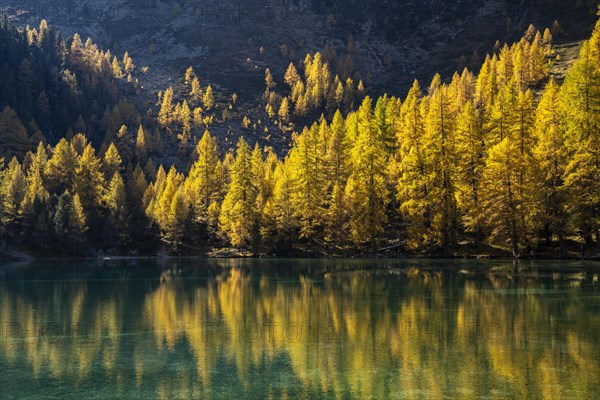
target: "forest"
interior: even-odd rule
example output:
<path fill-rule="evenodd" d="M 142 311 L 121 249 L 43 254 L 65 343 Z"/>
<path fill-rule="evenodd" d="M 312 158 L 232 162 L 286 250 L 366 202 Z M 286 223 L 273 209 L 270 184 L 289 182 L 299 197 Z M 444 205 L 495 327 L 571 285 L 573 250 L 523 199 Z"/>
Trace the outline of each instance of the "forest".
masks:
<path fill-rule="evenodd" d="M 283 127 L 291 135 L 289 151 L 262 145 L 241 134 L 235 144 L 211 134 L 211 124 L 236 109 L 236 94 L 227 97 L 200 81 L 190 66 L 182 80 L 184 91 L 167 88 L 140 114 L 135 93 L 141 89 L 135 75 L 143 73 L 127 53 L 118 57 L 75 35 L 66 41 L 43 21 L 39 28 L 19 30 L 4 19 L 0 26 L 0 233 L 0 252 L 18 251 L 44 256 L 135 255 L 164 254 L 197 255 L 207 254 L 276 255 L 347 256 L 375 254 L 458 256 L 491 255 L 577 257 L 600 251 L 600 21 L 564 78 L 555 79 L 550 68 L 557 58 L 552 37 L 560 32 L 559 24 L 540 31 L 531 25 L 521 40 L 511 45 L 497 43 L 479 68 L 465 68 L 446 81 L 437 73 L 428 85 L 415 81 L 405 98 L 386 95 L 373 99 L 361 79 L 353 79 L 351 60 L 337 59 L 326 49 L 291 64 L 282 78 L 265 71 L 265 91 L 260 101 L 272 123 Z M 245 117 L 238 131 L 262 129 L 260 122 Z"/>

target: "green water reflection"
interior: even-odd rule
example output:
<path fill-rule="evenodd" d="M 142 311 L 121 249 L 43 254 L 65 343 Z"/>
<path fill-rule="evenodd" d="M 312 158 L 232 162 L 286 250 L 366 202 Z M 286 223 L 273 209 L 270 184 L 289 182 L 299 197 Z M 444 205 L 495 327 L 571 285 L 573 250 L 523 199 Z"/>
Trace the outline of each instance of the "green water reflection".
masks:
<path fill-rule="evenodd" d="M 590 398 L 600 394 L 600 292 L 596 272 L 574 265 L 545 263 L 521 265 L 516 271 L 511 264 L 429 262 L 272 260 L 268 261 L 217 260 L 213 261 L 40 264 L 9 267 L 0 276 L 0 398 L 209 398 L 267 399 L 326 398 L 465 398 Z"/>

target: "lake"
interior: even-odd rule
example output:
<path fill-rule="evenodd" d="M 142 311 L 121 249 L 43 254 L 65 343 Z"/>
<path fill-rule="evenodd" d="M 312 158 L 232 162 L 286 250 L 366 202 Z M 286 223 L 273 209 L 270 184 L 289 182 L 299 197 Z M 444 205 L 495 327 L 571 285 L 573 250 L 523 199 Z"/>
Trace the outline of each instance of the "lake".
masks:
<path fill-rule="evenodd" d="M 600 394 L 600 264 L 541 262 L 457 261 L 395 260 L 152 260 L 0 264 L 0 399 L 26 398 L 97 399 L 139 398 L 276 399 L 380 399 L 489 398 L 592 399 Z"/>

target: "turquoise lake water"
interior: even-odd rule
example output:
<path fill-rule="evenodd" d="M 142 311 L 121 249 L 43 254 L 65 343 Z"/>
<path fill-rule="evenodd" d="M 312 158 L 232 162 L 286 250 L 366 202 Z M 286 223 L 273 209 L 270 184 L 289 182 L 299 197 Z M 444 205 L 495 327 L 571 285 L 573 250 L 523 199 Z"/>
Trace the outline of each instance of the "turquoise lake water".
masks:
<path fill-rule="evenodd" d="M 458 261 L 396 260 L 175 260 L 157 261 L 125 261 L 0 264 L 0 399 L 118 399 L 122 398 L 291 399 L 431 399 L 442 398 L 485 399 L 489 398 L 592 399 L 600 394 L 600 288 L 598 264 L 543 262 Z"/>

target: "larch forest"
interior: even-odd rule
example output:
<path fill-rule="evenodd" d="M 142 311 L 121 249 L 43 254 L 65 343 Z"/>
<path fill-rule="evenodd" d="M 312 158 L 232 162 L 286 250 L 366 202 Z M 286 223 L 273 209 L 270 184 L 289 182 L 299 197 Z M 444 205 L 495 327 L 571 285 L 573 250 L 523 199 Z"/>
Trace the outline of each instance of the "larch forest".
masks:
<path fill-rule="evenodd" d="M 463 58 L 449 80 L 436 73 L 429 82 L 416 81 L 404 96 L 371 94 L 369 78 L 356 73 L 351 61 L 356 43 L 350 36 L 342 55 L 329 46 L 290 62 L 285 74 L 264 70 L 264 93 L 256 99 L 264 120 L 248 115 L 234 127 L 231 141 L 212 133 L 214 123 L 227 121 L 238 106 L 238 94 L 221 92 L 190 68 L 160 90 L 158 96 L 141 107 L 132 100 L 143 88 L 137 78 L 146 71 L 126 52 L 118 55 L 76 34 L 65 38 L 44 20 L 35 28 L 18 28 L 5 17 L 0 22 L 0 253 L 11 249 L 40 256 L 84 257 L 94 254 L 149 255 L 160 254 L 185 255 L 223 254 L 296 256 L 425 255 L 433 256 L 578 257 L 599 252 L 600 244 L 600 21 L 563 77 L 551 73 L 559 59 L 553 41 L 563 30 L 558 22 L 546 28 L 531 25 L 519 42 L 496 45 L 480 60 Z M 268 135 L 270 127 L 276 126 L 288 135 L 288 145 L 278 148 L 253 139 L 253 135 Z M 289 56 L 290 50 L 282 45 L 281 52 Z"/>

